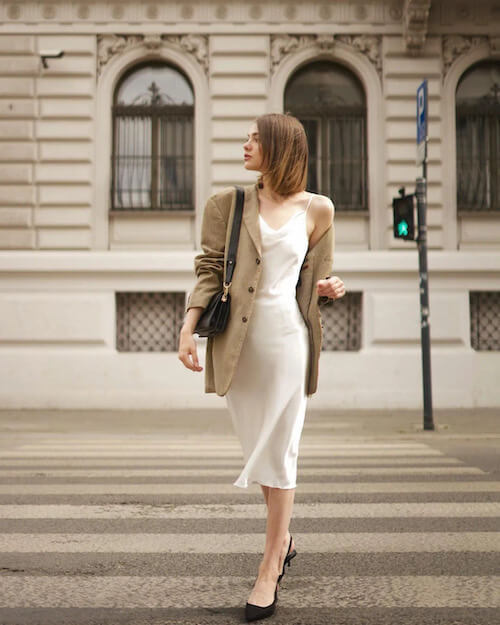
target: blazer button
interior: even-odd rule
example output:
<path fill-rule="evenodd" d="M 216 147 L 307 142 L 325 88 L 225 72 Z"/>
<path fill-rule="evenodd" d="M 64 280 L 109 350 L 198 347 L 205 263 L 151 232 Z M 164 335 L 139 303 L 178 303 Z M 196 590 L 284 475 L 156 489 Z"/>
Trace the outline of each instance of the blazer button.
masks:
<path fill-rule="evenodd" d="M 256 258 L 256 264 L 260 264 L 260 262 L 261 262 L 259 258 Z"/>
<path fill-rule="evenodd" d="M 245 322 L 247 322 L 247 318 L 245 315 L 243 318 L 242 316 L 242 321 Z"/>
<path fill-rule="evenodd" d="M 254 289 L 251 285 L 248 289 L 248 290 L 250 293 L 254 292 Z"/>

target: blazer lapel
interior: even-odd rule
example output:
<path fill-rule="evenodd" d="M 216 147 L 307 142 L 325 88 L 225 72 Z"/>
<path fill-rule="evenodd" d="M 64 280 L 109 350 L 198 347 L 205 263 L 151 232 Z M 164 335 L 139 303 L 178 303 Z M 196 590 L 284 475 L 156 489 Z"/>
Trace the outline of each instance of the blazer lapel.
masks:
<path fill-rule="evenodd" d="M 245 189 L 245 197 L 243 213 L 243 221 L 245 225 L 257 251 L 260 257 L 262 254 L 261 235 L 260 233 L 257 184 L 255 184 Z"/>

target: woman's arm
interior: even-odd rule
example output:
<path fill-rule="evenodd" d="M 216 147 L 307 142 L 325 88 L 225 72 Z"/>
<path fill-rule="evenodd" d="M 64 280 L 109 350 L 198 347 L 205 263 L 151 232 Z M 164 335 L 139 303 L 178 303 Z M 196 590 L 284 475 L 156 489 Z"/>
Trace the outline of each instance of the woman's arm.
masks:
<path fill-rule="evenodd" d="M 203 216 L 201 232 L 201 246 L 203 251 L 195 257 L 194 262 L 197 282 L 190 295 L 186 307 L 186 313 L 190 308 L 197 307 L 206 308 L 213 295 L 222 288 L 224 268 L 224 251 L 227 225 L 223 218 L 217 205 L 213 199 L 209 198 L 206 204 Z"/>
<path fill-rule="evenodd" d="M 188 299 L 184 321 L 179 338 L 179 344 L 178 357 L 186 368 L 195 371 L 202 371 L 202 367 L 199 365 L 196 344 L 193 334 L 198 321 L 213 295 L 221 289 L 224 270 L 224 255 L 226 232 L 227 226 L 213 198 L 208 198 L 203 215 L 201 235 L 201 246 L 203 251 L 195 257 L 195 273 L 197 277 L 197 282 Z"/>

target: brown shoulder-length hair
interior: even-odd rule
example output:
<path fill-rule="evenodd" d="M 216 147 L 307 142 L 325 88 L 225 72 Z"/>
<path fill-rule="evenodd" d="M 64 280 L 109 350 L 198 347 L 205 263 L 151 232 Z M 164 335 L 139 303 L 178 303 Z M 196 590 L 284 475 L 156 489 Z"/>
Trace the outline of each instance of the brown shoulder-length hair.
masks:
<path fill-rule="evenodd" d="M 286 112 L 285 114 L 277 113 L 265 114 L 255 118 L 262 150 L 262 174 L 258 179 L 259 188 L 264 188 L 262 175 L 266 174 L 273 192 L 285 197 L 305 190 L 307 182 L 308 160 L 308 146 L 307 139 L 303 125 L 297 118 Z"/>

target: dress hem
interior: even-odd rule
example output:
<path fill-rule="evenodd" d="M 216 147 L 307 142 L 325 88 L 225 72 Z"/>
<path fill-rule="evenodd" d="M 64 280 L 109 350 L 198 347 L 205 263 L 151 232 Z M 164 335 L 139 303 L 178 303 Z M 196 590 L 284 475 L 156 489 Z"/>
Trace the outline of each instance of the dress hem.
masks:
<path fill-rule="evenodd" d="M 250 480 L 250 482 L 247 481 L 245 484 L 241 484 L 233 481 L 233 485 L 239 488 L 248 488 L 250 484 L 257 483 L 261 485 L 262 486 L 266 486 L 272 488 L 276 488 L 285 490 L 294 489 L 296 488 L 296 484 L 293 486 L 284 486 L 272 484 L 265 484 L 261 482 L 258 480 Z"/>

